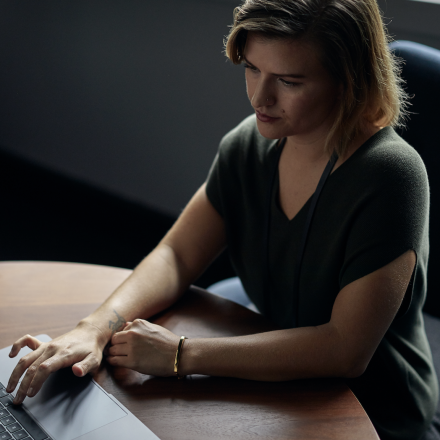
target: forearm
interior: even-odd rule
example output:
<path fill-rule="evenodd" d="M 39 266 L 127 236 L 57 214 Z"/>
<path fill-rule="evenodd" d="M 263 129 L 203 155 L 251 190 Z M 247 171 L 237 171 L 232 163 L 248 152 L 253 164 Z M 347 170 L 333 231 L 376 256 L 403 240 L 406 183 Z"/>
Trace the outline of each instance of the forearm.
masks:
<path fill-rule="evenodd" d="M 181 263 L 171 247 L 161 244 L 142 261 L 133 272 L 96 311 L 81 321 L 78 325 L 90 325 L 99 329 L 104 346 L 114 333 L 122 328 L 124 324 L 137 318 L 148 318 L 172 305 L 188 287 L 191 281 L 191 277 Z"/>
<path fill-rule="evenodd" d="M 218 376 L 224 376 L 263 381 L 278 381 L 318 377 L 341 377 L 354 375 L 349 353 L 343 350 L 343 345 L 339 335 L 329 324 L 317 327 L 308 327 L 275 331 L 239 337 L 203 339 L 187 339 L 182 352 L 181 365 L 179 369 L 181 374 L 200 374 Z"/>
<path fill-rule="evenodd" d="M 106 344 L 114 333 L 123 327 L 124 323 L 139 318 L 148 318 L 172 305 L 187 289 L 192 282 L 196 279 L 226 246 L 226 237 L 223 219 L 210 203 L 206 195 L 204 183 L 198 190 L 173 226 L 155 249 L 138 266 L 127 280 L 91 315 L 83 320 L 79 325 L 92 326 L 96 327 L 101 335 L 100 343 Z"/>

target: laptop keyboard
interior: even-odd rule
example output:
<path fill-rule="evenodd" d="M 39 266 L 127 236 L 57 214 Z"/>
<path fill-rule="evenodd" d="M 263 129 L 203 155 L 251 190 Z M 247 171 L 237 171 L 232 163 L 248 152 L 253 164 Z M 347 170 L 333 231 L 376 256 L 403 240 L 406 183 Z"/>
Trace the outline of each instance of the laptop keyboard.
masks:
<path fill-rule="evenodd" d="M 0 382 L 0 440 L 22 440 L 52 440 L 37 424 L 24 409 L 22 406 L 17 406 L 12 404 L 13 397 L 6 392 L 5 388 Z"/>

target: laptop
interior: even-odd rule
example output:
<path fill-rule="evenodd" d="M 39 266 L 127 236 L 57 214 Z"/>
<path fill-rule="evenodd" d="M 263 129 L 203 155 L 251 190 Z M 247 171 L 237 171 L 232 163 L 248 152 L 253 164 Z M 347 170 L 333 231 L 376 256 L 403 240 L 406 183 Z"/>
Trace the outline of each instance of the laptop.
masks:
<path fill-rule="evenodd" d="M 22 405 L 17 406 L 11 405 L 15 394 L 7 394 L 5 389 L 12 372 L 20 358 L 32 350 L 24 347 L 16 358 L 8 358 L 11 346 L 0 350 L 0 440 L 47 440 L 116 440 L 127 439 L 158 440 L 157 436 L 151 431 L 113 396 L 104 390 L 88 375 L 81 378 L 75 376 L 70 368 L 66 368 L 51 374 L 37 395 L 32 398 L 26 398 Z M 48 342 L 52 339 L 46 335 L 38 335 L 37 339 L 44 342 Z"/>

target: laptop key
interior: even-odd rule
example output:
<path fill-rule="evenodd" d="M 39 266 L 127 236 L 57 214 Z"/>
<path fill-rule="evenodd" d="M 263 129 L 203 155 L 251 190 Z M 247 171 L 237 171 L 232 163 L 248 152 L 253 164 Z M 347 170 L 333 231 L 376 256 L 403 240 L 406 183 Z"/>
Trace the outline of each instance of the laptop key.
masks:
<path fill-rule="evenodd" d="M 0 408 L 0 418 L 6 417 L 6 416 L 10 415 L 9 411 L 4 408 Z"/>
<path fill-rule="evenodd" d="M 9 415 L 9 416 L 4 417 L 0 419 L 1 424 L 6 426 L 12 423 L 16 422 L 15 418 Z"/>
<path fill-rule="evenodd" d="M 0 397 L 4 397 L 4 396 L 8 395 L 8 394 L 5 389 L 0 389 Z"/>
<path fill-rule="evenodd" d="M 21 425 L 17 423 L 11 423 L 13 424 L 6 425 L 6 429 L 10 432 L 14 432 L 19 430 L 22 429 Z"/>
<path fill-rule="evenodd" d="M 0 440 L 5 440 L 12 439 L 12 438 L 11 434 L 10 434 L 6 432 L 2 433 L 0 433 Z"/>
<path fill-rule="evenodd" d="M 14 438 L 15 439 L 19 440 L 27 438 L 29 439 L 27 432 L 23 431 L 25 430 L 21 430 L 16 432 L 15 432 L 12 434 Z"/>
<path fill-rule="evenodd" d="M 1 397 L 0 398 L 0 403 L 5 407 L 11 406 L 12 404 L 12 399 L 8 394 L 7 396 Z"/>
<path fill-rule="evenodd" d="M 0 425 L 0 433 L 6 432 L 6 428 L 2 425 Z"/>
<path fill-rule="evenodd" d="M 17 419 L 24 428 L 34 440 L 45 440 L 49 437 L 30 416 L 21 406 L 16 406 L 14 405 L 7 408 L 13 416 Z"/>

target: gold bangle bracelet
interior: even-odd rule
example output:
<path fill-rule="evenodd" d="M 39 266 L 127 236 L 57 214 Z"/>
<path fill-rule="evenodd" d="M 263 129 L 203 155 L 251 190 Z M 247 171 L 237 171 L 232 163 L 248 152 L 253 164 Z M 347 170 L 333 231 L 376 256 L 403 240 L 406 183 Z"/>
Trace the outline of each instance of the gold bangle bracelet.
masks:
<path fill-rule="evenodd" d="M 184 377 L 186 376 L 181 376 L 178 374 L 178 370 L 181 354 L 183 347 L 184 340 L 186 339 L 186 336 L 181 336 L 176 353 L 174 364 L 174 372 L 176 376 L 180 379 Z"/>

